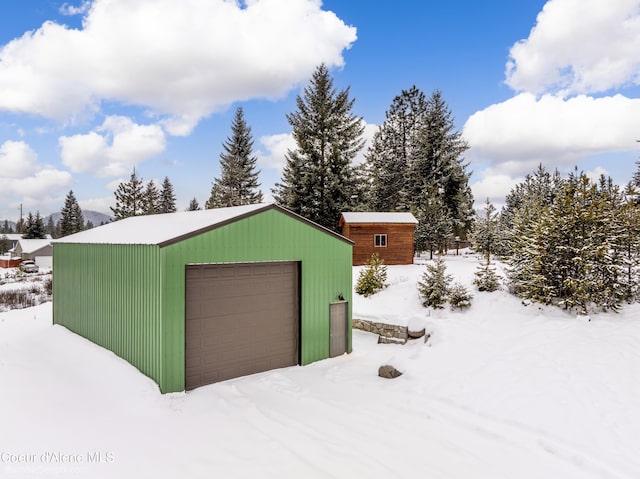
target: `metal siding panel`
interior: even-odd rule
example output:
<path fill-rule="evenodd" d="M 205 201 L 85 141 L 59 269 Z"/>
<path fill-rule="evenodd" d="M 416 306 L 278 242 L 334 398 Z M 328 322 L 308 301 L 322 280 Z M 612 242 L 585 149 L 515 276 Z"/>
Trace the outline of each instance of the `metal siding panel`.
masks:
<path fill-rule="evenodd" d="M 225 226 L 165 247 L 161 249 L 161 256 L 164 266 L 162 271 L 163 349 L 165 368 L 162 375 L 161 387 L 163 391 L 179 391 L 184 389 L 184 363 L 185 265 L 192 263 L 239 262 L 256 261 L 301 261 L 301 363 L 306 364 L 329 357 L 329 304 L 337 300 L 340 293 L 349 304 L 348 322 L 349 340 L 348 350 L 351 351 L 351 309 L 352 275 L 351 266 L 352 254 L 351 245 L 314 228 L 276 210 L 269 210 Z"/>
<path fill-rule="evenodd" d="M 129 245 L 54 244 L 54 279 L 53 284 L 54 294 L 53 307 L 55 324 L 59 324 L 114 352 L 160 383 L 162 367 L 162 344 L 160 336 L 160 268 L 158 248 L 153 246 Z"/>

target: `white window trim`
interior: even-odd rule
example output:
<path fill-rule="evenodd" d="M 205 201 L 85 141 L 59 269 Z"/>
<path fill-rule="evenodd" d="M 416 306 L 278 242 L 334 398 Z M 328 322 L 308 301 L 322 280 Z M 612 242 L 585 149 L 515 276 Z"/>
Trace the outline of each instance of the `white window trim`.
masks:
<path fill-rule="evenodd" d="M 377 248 L 381 248 L 385 247 L 386 248 L 388 244 L 388 241 L 387 234 L 374 234 L 374 247 Z M 378 242 L 382 244 L 377 244 Z M 380 239 L 380 241 L 377 240 Z"/>

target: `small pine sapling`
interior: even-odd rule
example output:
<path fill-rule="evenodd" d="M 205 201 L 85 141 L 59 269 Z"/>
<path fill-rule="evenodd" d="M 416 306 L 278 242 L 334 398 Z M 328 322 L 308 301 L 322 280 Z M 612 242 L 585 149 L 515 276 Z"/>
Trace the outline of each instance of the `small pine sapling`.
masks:
<path fill-rule="evenodd" d="M 367 297 L 380 291 L 387 285 L 385 284 L 387 277 L 387 268 L 384 264 L 384 260 L 380 258 L 378 254 L 374 253 L 371 257 L 369 262 L 365 269 L 361 270 L 356 285 L 356 293 Z"/>
<path fill-rule="evenodd" d="M 452 309 L 463 309 L 468 308 L 471 304 L 471 300 L 473 297 L 469 292 L 466 287 L 457 281 L 450 289 L 449 294 L 449 302 Z"/>
<path fill-rule="evenodd" d="M 475 278 L 473 282 L 478 288 L 479 291 L 484 291 L 491 292 L 495 291 L 499 288 L 500 282 L 499 278 L 492 266 L 489 255 L 486 255 L 484 261 L 480 263 L 476 272 L 475 273 Z"/>
<path fill-rule="evenodd" d="M 427 264 L 426 269 L 422 277 L 422 281 L 418 281 L 418 287 L 423 306 L 437 308 L 442 308 L 448 297 L 450 284 L 453 276 L 446 274 L 446 265 L 444 259 L 438 255 L 432 263 Z"/>

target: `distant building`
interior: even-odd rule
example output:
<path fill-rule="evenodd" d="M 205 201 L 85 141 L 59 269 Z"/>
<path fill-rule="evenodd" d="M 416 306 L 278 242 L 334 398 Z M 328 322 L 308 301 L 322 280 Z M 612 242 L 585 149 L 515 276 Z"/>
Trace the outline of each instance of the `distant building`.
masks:
<path fill-rule="evenodd" d="M 415 226 L 418 222 L 411 213 L 387 212 L 343 212 L 339 224 L 341 228 L 342 235 L 354 242 L 353 251 L 353 265 L 360 265 L 367 264 L 374 253 L 378 253 L 387 265 L 412 264 L 414 255 L 414 234 Z"/>

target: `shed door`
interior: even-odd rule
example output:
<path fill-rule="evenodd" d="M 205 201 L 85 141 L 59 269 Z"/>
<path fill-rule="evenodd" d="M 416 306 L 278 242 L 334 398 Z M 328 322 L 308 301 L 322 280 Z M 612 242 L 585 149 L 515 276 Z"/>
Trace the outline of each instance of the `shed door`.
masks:
<path fill-rule="evenodd" d="M 237 377 L 298 364 L 299 312 L 299 267 L 297 262 L 257 263 L 188 265 L 186 270 L 185 355 L 185 387 L 188 389 Z"/>
<path fill-rule="evenodd" d="M 330 357 L 341 355 L 347 352 L 348 334 L 347 326 L 348 318 L 348 302 L 341 302 L 339 303 L 332 303 L 330 306 Z"/>

